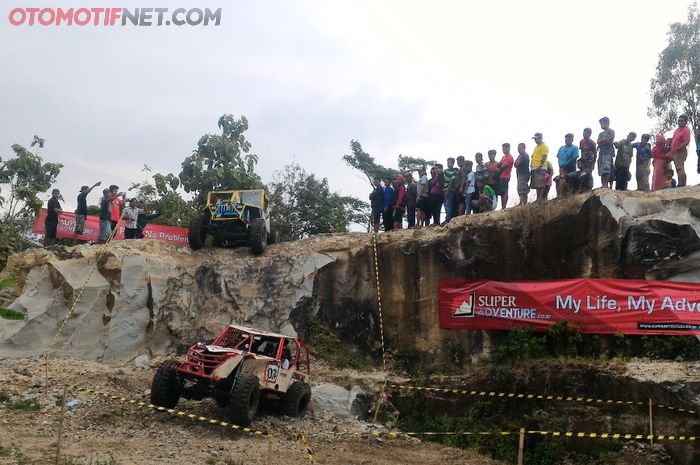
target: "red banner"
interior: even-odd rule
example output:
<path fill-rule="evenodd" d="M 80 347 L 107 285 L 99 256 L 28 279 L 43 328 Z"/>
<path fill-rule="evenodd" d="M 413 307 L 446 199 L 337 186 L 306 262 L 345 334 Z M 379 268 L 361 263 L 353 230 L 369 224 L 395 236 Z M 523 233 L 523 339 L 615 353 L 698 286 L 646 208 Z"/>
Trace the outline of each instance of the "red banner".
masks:
<path fill-rule="evenodd" d="M 58 221 L 57 233 L 57 237 L 64 238 L 75 239 L 85 241 L 97 241 L 99 232 L 99 216 L 87 215 L 85 222 L 84 231 L 82 235 L 78 235 L 74 234 L 76 221 L 74 213 L 65 211 L 60 213 Z M 143 231 L 144 239 L 150 239 L 162 241 L 177 245 L 188 246 L 188 232 L 186 228 L 181 228 L 170 226 L 152 224 L 148 223 Z M 33 226 L 33 232 L 37 234 L 45 234 L 45 228 L 44 224 L 47 213 L 46 209 L 42 209 L 40 216 L 35 219 Z M 113 240 L 120 240 L 124 239 L 124 220 L 121 220 L 117 227 L 118 229 Z"/>
<path fill-rule="evenodd" d="M 507 282 L 472 280 L 439 280 L 439 313 L 440 327 L 446 329 L 468 329 L 509 330 L 513 327 L 532 327 L 539 331 L 547 331 L 550 326 L 560 321 L 565 321 L 582 333 L 602 334 L 681 335 L 700 335 L 700 284 L 666 281 L 607 279 L 574 279 L 557 281 Z"/>

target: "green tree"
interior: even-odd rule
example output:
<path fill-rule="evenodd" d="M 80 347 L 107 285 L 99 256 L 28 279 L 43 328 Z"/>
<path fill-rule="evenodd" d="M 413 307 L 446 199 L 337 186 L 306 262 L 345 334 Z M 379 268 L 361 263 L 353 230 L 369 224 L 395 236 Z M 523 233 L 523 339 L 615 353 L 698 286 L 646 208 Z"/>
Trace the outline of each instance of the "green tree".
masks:
<path fill-rule="evenodd" d="M 294 240 L 322 233 L 347 232 L 351 223 L 368 225 L 368 204 L 354 197 L 343 196 L 330 191 L 327 178 L 319 179 L 313 174 L 309 174 L 297 164 L 291 164 L 274 173 L 273 181 L 270 185 L 270 210 L 272 227 L 278 231 L 282 240 Z"/>
<path fill-rule="evenodd" d="M 659 120 L 662 129 L 666 130 L 675 126 L 677 118 L 680 114 L 684 113 L 688 116 L 691 126 L 700 124 L 700 16 L 697 5 L 693 3 L 688 9 L 687 23 L 678 22 L 671 24 L 668 33 L 668 44 L 660 54 L 655 76 L 651 81 L 651 97 L 652 103 L 649 109 L 649 116 Z"/>
<path fill-rule="evenodd" d="M 400 154 L 398 158 L 398 162 L 399 170 L 403 172 L 407 172 L 408 171 L 412 172 L 416 171 L 420 168 L 427 168 L 427 166 L 432 166 L 438 163 L 434 160 L 426 160 L 422 158 L 418 157 L 405 156 Z"/>
<path fill-rule="evenodd" d="M 44 140 L 35 135 L 31 146 L 37 146 L 37 152 L 33 153 L 17 143 L 11 147 L 14 152 L 14 157 L 4 161 L 0 157 L 0 206 L 3 210 L 2 219 L 4 223 L 23 217 L 32 217 L 38 214 L 43 204 L 37 195 L 47 191 L 55 181 L 63 165 L 58 163 L 44 163 L 42 158 L 38 154 L 38 148 L 44 146 Z"/>
<path fill-rule="evenodd" d="M 179 176 L 180 183 L 185 192 L 193 194 L 195 204 L 203 205 L 207 191 L 218 189 L 253 189 L 263 187 L 260 178 L 255 172 L 258 156 L 250 152 L 251 144 L 245 137 L 243 133 L 248 129 L 248 121 L 244 115 L 238 120 L 228 113 L 219 118 L 218 124 L 221 134 L 204 134 L 197 143 L 197 149 L 182 162 L 182 170 Z"/>
<path fill-rule="evenodd" d="M 372 181 L 375 176 L 378 176 L 383 179 L 388 177 L 393 179 L 396 174 L 397 170 L 392 168 L 385 167 L 376 163 L 373 157 L 362 149 L 360 142 L 356 140 L 351 140 L 350 147 L 353 154 L 345 155 L 343 157 L 344 162 L 351 167 L 356 169 L 362 173 L 366 178 L 371 187 L 372 185 Z"/>
<path fill-rule="evenodd" d="M 44 147 L 45 140 L 35 135 L 30 146 L 36 148 L 34 153 L 19 144 L 12 145 L 14 156 L 6 160 L 0 159 L 0 269 L 4 268 L 7 258 L 14 253 L 36 245 L 32 240 L 31 231 L 34 218 L 39 214 L 43 203 L 39 198 L 39 194 L 46 192 L 55 182 L 63 165 L 56 163 L 45 163 L 38 153 L 39 149 Z"/>

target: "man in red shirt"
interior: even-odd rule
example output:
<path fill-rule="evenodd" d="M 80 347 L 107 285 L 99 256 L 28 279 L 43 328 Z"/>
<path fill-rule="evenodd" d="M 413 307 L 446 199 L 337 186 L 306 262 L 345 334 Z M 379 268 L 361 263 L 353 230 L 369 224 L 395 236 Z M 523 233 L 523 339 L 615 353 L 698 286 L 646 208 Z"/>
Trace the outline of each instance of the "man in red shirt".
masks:
<path fill-rule="evenodd" d="M 686 186 L 687 178 L 684 167 L 684 164 L 687 158 L 687 147 L 690 141 L 690 131 L 687 126 L 688 118 L 684 113 L 678 117 L 678 128 L 673 132 L 671 149 L 669 155 L 673 159 L 676 170 L 678 174 L 678 187 Z"/>
<path fill-rule="evenodd" d="M 111 219 L 112 231 L 116 228 L 118 223 L 121 216 L 121 210 L 125 205 L 124 199 L 126 194 L 123 192 L 119 192 L 119 186 L 115 185 L 111 185 L 109 189 L 112 197 L 111 204 Z"/>
<path fill-rule="evenodd" d="M 500 170 L 499 183 L 499 187 L 498 191 L 501 197 L 502 210 L 506 208 L 508 200 L 508 190 L 511 173 L 514 163 L 514 159 L 510 153 L 510 143 L 503 143 L 502 148 L 503 156 L 498 166 Z"/>

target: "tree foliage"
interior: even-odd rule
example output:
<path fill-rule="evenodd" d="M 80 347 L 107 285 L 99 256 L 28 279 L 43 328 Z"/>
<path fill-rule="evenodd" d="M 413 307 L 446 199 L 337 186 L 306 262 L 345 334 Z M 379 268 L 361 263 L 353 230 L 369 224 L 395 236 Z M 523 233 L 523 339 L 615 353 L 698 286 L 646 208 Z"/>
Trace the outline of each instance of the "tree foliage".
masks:
<path fill-rule="evenodd" d="M 350 224 L 356 223 L 364 225 L 368 224 L 368 204 L 353 197 L 342 196 L 329 190 L 327 178 L 319 179 L 313 174 L 309 174 L 297 164 L 286 166 L 273 174 L 273 182 L 269 185 L 270 193 L 270 210 L 272 226 L 279 232 L 282 240 L 294 240 L 322 233 L 347 232 Z"/>
<path fill-rule="evenodd" d="M 250 152 L 251 144 L 245 137 L 243 133 L 248 129 L 248 121 L 244 115 L 237 119 L 228 113 L 219 118 L 218 124 L 221 134 L 204 134 L 197 143 L 197 149 L 181 163 L 182 170 L 179 176 L 180 182 L 185 191 L 193 195 L 197 204 L 203 204 L 207 191 L 218 189 L 253 189 L 263 187 L 260 178 L 255 172 L 258 156 Z"/>
<path fill-rule="evenodd" d="M 421 168 L 425 168 L 428 166 L 432 166 L 438 163 L 437 161 L 433 160 L 426 160 L 422 158 L 418 157 L 406 156 L 400 154 L 398 158 L 398 162 L 399 170 L 403 172 L 411 172 L 416 171 Z"/>
<path fill-rule="evenodd" d="M 700 124 L 700 17 L 696 3 L 689 5 L 687 23 L 678 22 L 671 24 L 668 33 L 668 44 L 660 54 L 655 76 L 651 81 L 651 96 L 652 104 L 649 110 L 649 116 L 657 118 L 664 130 L 674 127 L 678 116 L 684 112 L 688 117 L 691 125 Z"/>
<path fill-rule="evenodd" d="M 17 143 L 11 146 L 15 156 L 5 161 L 0 158 L 0 206 L 3 210 L 2 221 L 6 222 L 23 217 L 32 217 L 39 213 L 43 203 L 38 197 L 38 194 L 46 192 L 55 181 L 63 165 L 58 163 L 44 163 L 38 152 L 33 153 Z M 44 140 L 35 135 L 31 146 L 44 147 Z"/>
<path fill-rule="evenodd" d="M 385 167 L 376 163 L 373 157 L 362 149 L 360 142 L 356 140 L 352 140 L 350 146 L 352 154 L 343 156 L 344 162 L 351 167 L 356 169 L 362 173 L 366 178 L 371 187 L 372 185 L 372 180 L 376 175 L 383 179 L 387 177 L 392 178 L 395 176 L 397 170 L 395 169 Z"/>
<path fill-rule="evenodd" d="M 423 158 L 404 155 L 398 155 L 398 169 L 389 167 L 385 167 L 376 163 L 374 157 L 363 150 L 360 142 L 356 140 L 352 140 L 350 146 L 352 154 L 343 156 L 343 159 L 347 165 L 360 171 L 365 177 L 371 186 L 373 186 L 372 181 L 376 175 L 382 179 L 389 178 L 393 179 L 398 172 L 413 172 L 422 167 L 433 166 L 439 162 L 432 160 L 427 160 Z"/>
<path fill-rule="evenodd" d="M 36 245 L 32 239 L 31 230 L 34 217 L 40 213 L 43 202 L 39 199 L 39 195 L 49 190 L 59 174 L 63 165 L 56 163 L 45 163 L 39 155 L 39 149 L 44 147 L 45 140 L 35 135 L 29 147 L 35 147 L 35 153 L 18 144 L 11 145 L 14 155 L 6 160 L 0 159 L 0 227 L 0 269 L 4 268 L 7 258 L 12 254 Z"/>

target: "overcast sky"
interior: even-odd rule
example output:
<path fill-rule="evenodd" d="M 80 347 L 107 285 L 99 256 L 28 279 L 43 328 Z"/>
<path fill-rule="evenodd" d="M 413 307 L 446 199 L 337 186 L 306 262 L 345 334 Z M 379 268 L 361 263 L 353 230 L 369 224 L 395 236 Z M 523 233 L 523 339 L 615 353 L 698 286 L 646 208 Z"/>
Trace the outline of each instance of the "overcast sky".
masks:
<path fill-rule="evenodd" d="M 74 208 L 79 185 L 100 181 L 125 187 L 144 178 L 141 168 L 147 162 L 156 172 L 176 174 L 202 134 L 217 132 L 216 123 L 221 114 L 245 115 L 251 124 L 247 135 L 260 159 L 258 170 L 267 183 L 275 170 L 294 161 L 321 177 L 328 177 L 332 189 L 366 199 L 370 189 L 359 175 L 341 162 L 354 138 L 383 165 L 395 165 L 398 154 L 438 159 L 461 154 L 469 158 L 505 143 L 526 142 L 531 153 L 533 132 L 541 132 L 554 154 L 569 131 L 579 139 L 584 126 L 600 131 L 597 120 L 607 114 L 620 140 L 630 131 L 649 132 L 655 123 L 647 117 L 649 86 L 670 22 L 686 20 L 688 0 L 668 0 L 650 8 L 633 1 L 592 0 L 587 2 L 539 1 L 340 1 L 178 2 L 178 7 L 222 7 L 221 26 L 118 27 L 10 26 L 7 13 L 15 6 L 91 7 L 104 3 L 64 1 L 54 2 L 4 2 L 0 8 L 0 156 L 8 158 L 13 142 L 28 146 L 35 133 L 46 139 L 43 158 L 65 164 L 57 185 L 64 193 L 67 208 Z M 170 2 L 120 1 L 119 7 L 159 7 Z M 688 162 L 689 184 L 698 184 L 693 143 Z M 92 193 L 89 202 L 97 203 L 98 193 Z"/>

